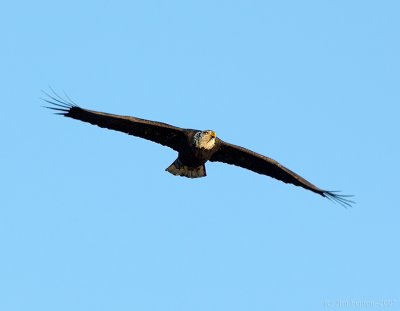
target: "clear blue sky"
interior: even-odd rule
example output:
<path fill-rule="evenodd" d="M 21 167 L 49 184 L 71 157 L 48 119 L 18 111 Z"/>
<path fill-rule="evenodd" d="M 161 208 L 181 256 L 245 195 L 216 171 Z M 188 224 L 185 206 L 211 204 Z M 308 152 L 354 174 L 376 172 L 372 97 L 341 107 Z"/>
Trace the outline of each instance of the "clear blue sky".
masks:
<path fill-rule="evenodd" d="M 351 302 L 372 302 L 376 310 L 389 300 L 388 310 L 400 310 L 399 235 L 400 206 L 397 195 L 399 191 L 400 77 L 400 4 L 396 1 L 38 1 L 11 1 L 2 5 L 0 16 L 1 113 L 0 244 L 0 310 L 76 310 L 231 310 L 319 310 L 358 309 Z M 133 137 L 57 116 L 41 107 L 41 91 L 49 86 L 60 92 L 66 91 L 78 104 L 91 109 L 157 120 L 184 127 L 215 130 L 220 138 L 270 156 L 321 187 L 355 195 L 356 207 L 346 209 L 312 193 L 239 168 L 209 162 L 207 178 L 195 180 L 174 177 L 163 170 L 177 157 L 170 149 Z"/>

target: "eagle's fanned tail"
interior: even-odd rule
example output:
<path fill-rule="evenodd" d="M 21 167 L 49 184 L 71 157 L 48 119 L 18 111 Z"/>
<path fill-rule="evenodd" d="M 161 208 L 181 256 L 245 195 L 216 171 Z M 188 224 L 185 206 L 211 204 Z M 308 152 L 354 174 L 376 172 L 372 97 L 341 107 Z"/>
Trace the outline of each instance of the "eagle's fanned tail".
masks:
<path fill-rule="evenodd" d="M 206 175 L 206 171 L 205 166 L 204 164 L 194 168 L 183 165 L 179 159 L 176 159 L 167 169 L 166 167 L 166 171 L 172 174 L 172 175 L 185 177 L 192 178 L 196 178 L 205 177 Z"/>

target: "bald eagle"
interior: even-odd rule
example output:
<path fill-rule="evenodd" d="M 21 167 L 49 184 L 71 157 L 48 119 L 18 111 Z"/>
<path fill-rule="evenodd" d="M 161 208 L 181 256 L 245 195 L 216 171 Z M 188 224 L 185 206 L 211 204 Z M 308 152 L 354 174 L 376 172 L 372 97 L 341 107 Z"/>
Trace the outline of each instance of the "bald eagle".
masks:
<path fill-rule="evenodd" d="M 209 161 L 226 163 L 244 168 L 260 174 L 269 176 L 278 180 L 304 188 L 336 202 L 346 207 L 354 203 L 348 198 L 352 196 L 339 194 L 338 191 L 328 191 L 319 188 L 271 158 L 262 155 L 242 147 L 228 143 L 218 138 L 214 130 L 204 130 L 186 129 L 159 122 L 147 120 L 129 116 L 123 116 L 90 110 L 81 108 L 66 96 L 67 100 L 54 93 L 54 96 L 44 92 L 49 97 L 42 99 L 50 105 L 45 107 L 54 110 L 58 114 L 105 128 L 122 132 L 152 141 L 168 147 L 178 152 L 178 158 L 165 170 L 173 175 L 193 178 L 206 177 L 206 171 L 205 163 Z"/>

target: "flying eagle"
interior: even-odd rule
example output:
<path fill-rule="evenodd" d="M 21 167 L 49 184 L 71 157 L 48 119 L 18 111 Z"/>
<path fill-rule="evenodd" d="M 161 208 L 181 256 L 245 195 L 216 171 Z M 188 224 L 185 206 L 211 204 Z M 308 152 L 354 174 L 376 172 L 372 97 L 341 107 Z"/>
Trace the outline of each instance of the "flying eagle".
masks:
<path fill-rule="evenodd" d="M 215 131 L 209 130 L 198 130 L 181 128 L 164 123 L 127 116 L 123 116 L 90 110 L 81 108 L 66 96 L 68 100 L 63 99 L 54 92 L 54 96 L 44 93 L 49 97 L 43 100 L 52 105 L 46 108 L 57 110 L 56 114 L 86 122 L 100 127 L 122 132 L 158 143 L 173 149 L 178 152 L 178 158 L 165 170 L 173 175 L 193 178 L 206 177 L 205 163 L 208 161 L 225 163 L 238 166 L 260 174 L 269 176 L 278 180 L 304 188 L 334 201 L 346 207 L 354 203 L 345 195 L 340 194 L 336 191 L 328 191 L 319 188 L 271 158 L 262 155 L 242 147 L 225 142 L 217 137 Z"/>

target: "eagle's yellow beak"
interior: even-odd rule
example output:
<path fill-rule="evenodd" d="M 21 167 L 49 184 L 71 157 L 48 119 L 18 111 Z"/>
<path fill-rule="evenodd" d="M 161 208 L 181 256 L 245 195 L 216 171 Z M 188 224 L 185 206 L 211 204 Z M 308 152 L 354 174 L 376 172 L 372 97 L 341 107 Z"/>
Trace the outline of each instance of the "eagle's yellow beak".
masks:
<path fill-rule="evenodd" d="M 213 131 L 211 131 L 211 136 L 212 138 L 216 138 L 216 133 Z"/>

